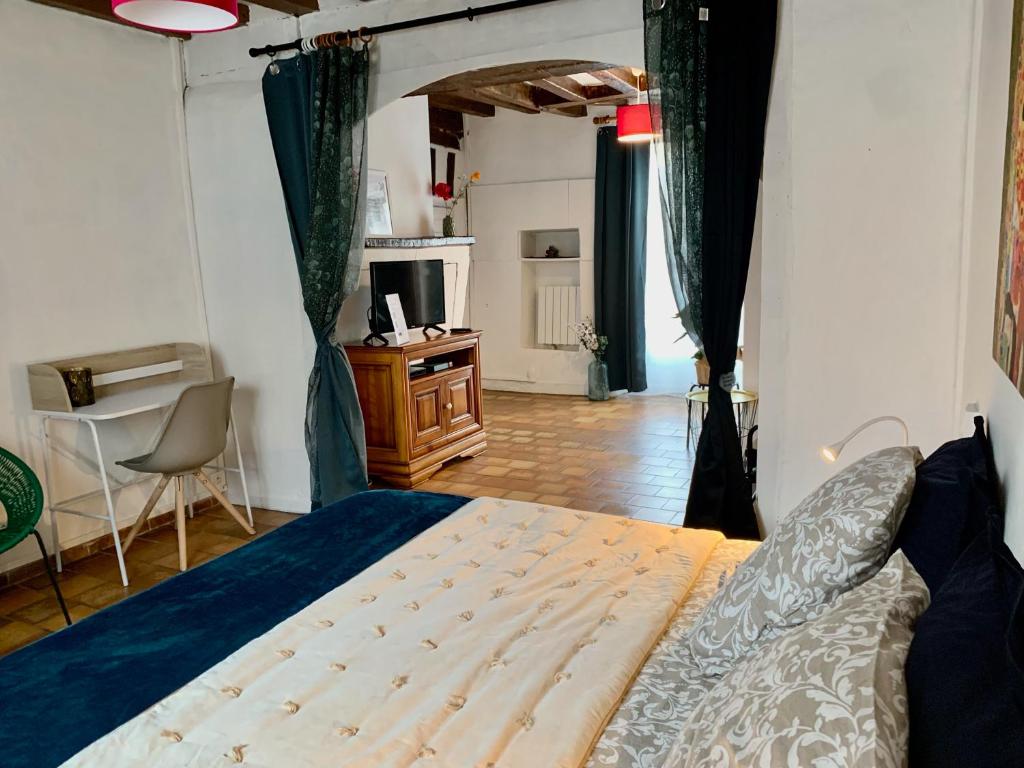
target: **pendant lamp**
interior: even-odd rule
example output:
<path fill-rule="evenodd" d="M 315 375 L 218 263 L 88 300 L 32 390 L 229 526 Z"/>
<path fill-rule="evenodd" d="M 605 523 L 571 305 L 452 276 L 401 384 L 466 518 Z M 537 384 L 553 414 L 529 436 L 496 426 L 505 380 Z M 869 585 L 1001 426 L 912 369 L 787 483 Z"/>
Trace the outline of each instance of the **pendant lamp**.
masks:
<path fill-rule="evenodd" d="M 645 104 L 632 104 L 618 107 L 616 116 L 618 141 L 624 143 L 644 143 L 651 142 L 654 136 L 649 105 Z"/>
<path fill-rule="evenodd" d="M 232 27 L 238 23 L 238 0 L 111 0 L 113 13 L 124 21 L 147 28 L 185 33 L 218 31 Z"/>

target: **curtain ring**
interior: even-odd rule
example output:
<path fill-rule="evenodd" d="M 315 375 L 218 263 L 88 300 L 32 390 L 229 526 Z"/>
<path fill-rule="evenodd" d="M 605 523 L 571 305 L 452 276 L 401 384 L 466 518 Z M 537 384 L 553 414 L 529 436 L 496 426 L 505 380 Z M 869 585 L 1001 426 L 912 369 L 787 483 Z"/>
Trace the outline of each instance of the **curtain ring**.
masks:
<path fill-rule="evenodd" d="M 368 28 L 364 26 L 365 27 L 360 27 L 357 34 L 359 39 L 365 46 L 370 44 L 373 39 L 373 35 L 368 33 Z M 367 30 L 367 32 L 364 36 L 364 30 Z"/>
<path fill-rule="evenodd" d="M 275 52 L 270 54 L 271 61 L 268 66 L 268 70 L 272 76 L 278 75 L 280 71 L 280 68 L 276 61 L 277 52 Z"/>
<path fill-rule="evenodd" d="M 660 11 L 664 10 L 664 9 L 667 4 L 667 0 L 660 0 L 660 5 L 657 5 L 658 0 L 652 0 L 651 7 L 651 11 Z"/>
<path fill-rule="evenodd" d="M 346 41 L 345 46 L 351 48 L 353 41 L 353 35 L 352 30 L 346 30 Z"/>

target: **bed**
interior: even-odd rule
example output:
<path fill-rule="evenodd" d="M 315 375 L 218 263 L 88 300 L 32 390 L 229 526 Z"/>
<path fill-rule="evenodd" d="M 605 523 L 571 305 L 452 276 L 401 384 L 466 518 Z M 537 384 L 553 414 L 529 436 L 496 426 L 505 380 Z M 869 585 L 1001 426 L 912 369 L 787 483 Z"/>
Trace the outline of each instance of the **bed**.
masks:
<path fill-rule="evenodd" d="M 375 490 L 294 521 L 246 547 L 171 580 L 0 661 L 0 698 L 6 714 L 0 742 L 5 766 L 102 765 L 297 765 L 405 765 L 430 752 L 438 765 L 524 764 L 542 748 L 555 765 L 584 765 L 589 756 L 650 751 L 628 727 L 603 731 L 629 689 L 653 685 L 667 661 L 653 646 L 683 629 L 726 575 L 756 544 L 727 541 L 719 534 L 521 502 Z M 461 723 L 493 722 L 487 737 L 478 726 L 467 740 Z M 265 701 L 251 720 L 238 714 L 257 698 Z M 479 668 L 491 671 L 492 682 L 473 683 Z M 322 749 L 323 734 L 334 734 L 332 749 Z M 295 744 L 310 745 L 309 754 L 297 755 Z M 437 710 L 445 716 L 428 727 Z"/>
<path fill-rule="evenodd" d="M 914 625 L 948 627 L 948 615 L 926 610 L 929 592 L 910 560 L 927 572 L 938 603 L 980 604 L 973 580 L 950 594 L 927 565 L 936 540 L 916 537 L 915 525 L 934 533 L 939 506 L 948 519 L 952 500 L 933 491 L 964 486 L 928 468 L 914 448 L 894 448 L 865 457 L 809 495 L 762 544 L 726 539 L 719 534 L 525 502 L 391 491 L 363 493 L 297 520 L 235 552 L 185 573 L 0 660 L 0 750 L 4 766 L 224 766 L 508 768 L 676 768 L 711 765 L 807 765 L 906 765 L 910 718 L 933 719 L 928 688 L 934 672 L 914 673 L 950 656 L 940 631 L 926 630 L 921 652 L 908 656 Z M 999 631 L 1016 640 L 1003 677 L 1012 682 L 1019 659 L 1021 619 L 996 615 L 1008 601 L 995 595 L 991 626 L 977 629 L 998 645 Z M 1009 702 L 997 718 L 1004 752 L 1017 736 Z M 930 737 L 925 749 L 961 756 L 939 736 Z M 961 562 L 942 549 L 951 583 Z M 957 651 L 963 667 L 970 667 L 970 649 Z"/>

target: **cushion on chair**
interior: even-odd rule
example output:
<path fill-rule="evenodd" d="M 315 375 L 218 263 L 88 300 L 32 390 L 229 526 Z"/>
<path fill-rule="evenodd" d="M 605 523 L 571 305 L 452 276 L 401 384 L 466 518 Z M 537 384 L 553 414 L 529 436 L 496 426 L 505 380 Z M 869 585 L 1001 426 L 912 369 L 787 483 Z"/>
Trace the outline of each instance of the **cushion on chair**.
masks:
<path fill-rule="evenodd" d="M 819 616 L 838 596 L 871 578 L 884 564 L 913 489 L 916 465 L 922 460 L 916 447 L 895 447 L 872 453 L 836 474 L 803 500 L 775 529 L 711 601 L 696 623 L 690 639 L 691 653 L 704 674 L 723 674 L 758 643 Z"/>
<path fill-rule="evenodd" d="M 986 530 L 981 532 L 956 562 L 941 588 L 933 595 L 932 605 L 919 621 L 906 666 L 911 728 L 909 765 L 940 768 L 1024 766 L 1024 571 L 1003 542 L 1000 513 L 994 513 Z"/>
<path fill-rule="evenodd" d="M 897 552 L 873 578 L 843 595 L 816 620 L 810 621 L 759 647 L 722 677 L 690 716 L 665 764 L 665 768 L 705 768 L 791 766 L 882 766 L 896 768 L 907 765 L 908 717 L 903 669 L 915 622 L 928 604 L 928 589 L 903 554 Z M 933 766 L 932 762 L 910 762 L 912 766 Z"/>
<path fill-rule="evenodd" d="M 988 512 L 996 500 L 989 462 L 991 447 L 984 431 L 984 420 L 977 416 L 974 436 L 946 443 L 927 458 L 917 469 L 914 492 L 892 548 L 902 550 L 925 581 L 933 594 L 937 592 L 959 556 L 986 526 Z"/>

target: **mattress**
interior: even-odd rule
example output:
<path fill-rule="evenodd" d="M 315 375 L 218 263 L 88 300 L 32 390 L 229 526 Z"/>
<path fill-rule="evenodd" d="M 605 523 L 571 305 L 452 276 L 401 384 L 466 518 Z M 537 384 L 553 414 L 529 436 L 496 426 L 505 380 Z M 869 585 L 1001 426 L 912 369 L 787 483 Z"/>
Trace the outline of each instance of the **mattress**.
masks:
<path fill-rule="evenodd" d="M 758 546 L 758 542 L 739 540 L 724 540 L 715 550 L 687 598 L 674 617 L 669 628 L 649 657 L 595 746 L 586 768 L 661 768 L 676 738 L 692 712 L 718 680 L 702 676 L 690 654 L 686 637 L 696 619 L 714 594 L 735 569 Z"/>
<path fill-rule="evenodd" d="M 719 534 L 520 502 L 478 499 L 243 647 L 175 693 L 68 760 L 67 766 L 210 766 L 223 765 L 376 768 L 425 764 L 443 768 L 543 766 L 576 768 L 584 763 L 612 713 L 619 712 L 594 754 L 598 765 L 606 754 L 628 754 L 637 739 L 619 719 L 643 704 L 644 690 L 657 673 L 645 659 L 696 588 L 703 594 L 740 553 L 716 557 L 725 539 Z"/>

